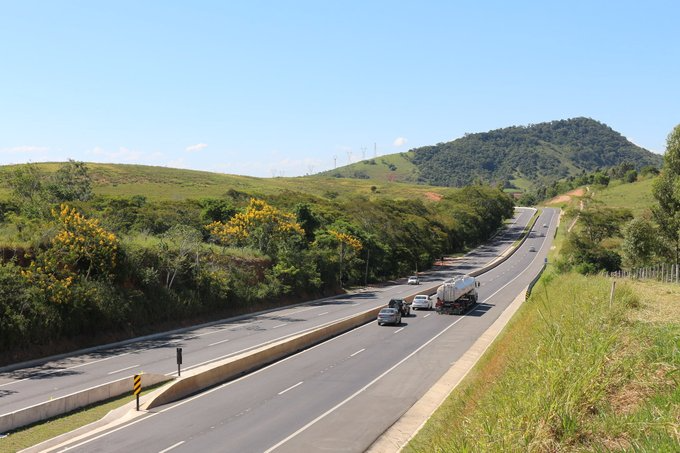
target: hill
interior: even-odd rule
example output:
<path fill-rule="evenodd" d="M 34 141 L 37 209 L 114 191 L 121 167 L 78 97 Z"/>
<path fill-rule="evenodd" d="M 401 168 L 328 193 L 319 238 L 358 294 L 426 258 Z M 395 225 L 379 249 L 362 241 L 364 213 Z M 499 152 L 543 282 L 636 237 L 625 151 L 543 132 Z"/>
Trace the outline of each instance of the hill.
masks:
<path fill-rule="evenodd" d="M 150 201 L 198 199 L 209 197 L 221 197 L 228 193 L 240 192 L 263 197 L 279 194 L 283 191 L 298 192 L 329 199 L 345 196 L 368 196 L 373 199 L 416 199 L 429 200 L 438 198 L 452 191 L 446 188 L 404 183 L 399 181 L 353 180 L 340 180 L 329 176 L 317 175 L 304 177 L 282 178 L 261 178 L 183 169 L 138 165 L 87 163 L 93 191 L 97 195 L 113 197 L 124 197 L 143 194 Z M 8 199 L 10 190 L 8 183 L 16 165 L 0 166 L 0 199 Z M 42 173 L 52 174 L 63 164 L 59 163 L 40 163 L 35 164 Z"/>
<path fill-rule="evenodd" d="M 588 118 L 574 118 L 523 126 L 514 126 L 482 133 L 468 134 L 454 141 L 412 149 L 407 153 L 391 155 L 364 161 L 324 173 L 336 177 L 400 180 L 440 186 L 461 187 L 478 180 L 508 187 L 526 188 L 537 183 L 547 185 L 556 180 L 615 166 L 625 162 L 631 163 L 638 170 L 645 166 L 661 167 L 662 157 L 634 144 L 605 124 Z"/>

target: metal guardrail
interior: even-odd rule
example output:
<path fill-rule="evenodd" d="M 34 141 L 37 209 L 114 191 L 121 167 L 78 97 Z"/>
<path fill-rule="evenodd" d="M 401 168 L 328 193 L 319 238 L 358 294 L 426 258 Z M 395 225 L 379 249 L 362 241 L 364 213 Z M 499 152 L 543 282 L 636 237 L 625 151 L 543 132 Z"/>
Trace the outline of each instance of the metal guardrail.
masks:
<path fill-rule="evenodd" d="M 545 270 L 548 263 L 544 263 L 539 272 L 530 283 L 527 289 L 526 294 L 526 299 L 527 297 L 528 299 L 531 294 L 533 288 L 540 278 Z"/>

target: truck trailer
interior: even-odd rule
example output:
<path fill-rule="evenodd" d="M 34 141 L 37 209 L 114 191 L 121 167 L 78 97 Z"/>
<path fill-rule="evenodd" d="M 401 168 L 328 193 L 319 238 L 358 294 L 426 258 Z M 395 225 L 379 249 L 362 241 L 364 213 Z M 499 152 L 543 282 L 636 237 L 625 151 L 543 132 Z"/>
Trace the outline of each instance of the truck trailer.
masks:
<path fill-rule="evenodd" d="M 437 301 L 435 307 L 438 314 L 463 314 L 478 302 L 478 294 L 477 290 L 479 284 L 474 277 L 466 275 L 457 277 L 441 285 L 437 290 Z"/>

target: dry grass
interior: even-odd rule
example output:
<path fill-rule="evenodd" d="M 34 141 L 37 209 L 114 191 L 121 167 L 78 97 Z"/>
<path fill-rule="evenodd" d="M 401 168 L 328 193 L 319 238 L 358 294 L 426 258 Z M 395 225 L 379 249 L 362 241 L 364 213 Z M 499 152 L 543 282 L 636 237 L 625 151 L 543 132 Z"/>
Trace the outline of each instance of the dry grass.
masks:
<path fill-rule="evenodd" d="M 663 283 L 655 281 L 639 281 L 634 284 L 640 288 L 642 306 L 640 310 L 629 312 L 629 320 L 636 321 L 648 323 L 676 323 L 680 324 L 680 285 Z"/>

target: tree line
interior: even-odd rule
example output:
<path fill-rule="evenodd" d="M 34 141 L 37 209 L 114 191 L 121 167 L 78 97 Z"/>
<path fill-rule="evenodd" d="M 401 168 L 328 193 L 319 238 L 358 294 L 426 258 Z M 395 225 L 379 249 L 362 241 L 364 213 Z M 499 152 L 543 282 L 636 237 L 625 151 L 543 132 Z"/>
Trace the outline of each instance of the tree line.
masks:
<path fill-rule="evenodd" d="M 17 166 L 9 179 L 10 199 L 0 202 L 0 237 L 2 252 L 0 267 L 0 339 L 1 362 L 15 361 L 19 354 L 41 345 L 69 341 L 81 345 L 103 335 L 134 336 L 164 327 L 180 325 L 190 320 L 236 314 L 339 292 L 344 287 L 387 280 L 427 268 L 444 254 L 464 251 L 491 236 L 513 212 L 513 201 L 497 188 L 478 184 L 453 191 L 438 202 L 404 199 L 396 200 L 358 196 L 325 198 L 289 191 L 266 197 L 230 189 L 223 197 L 153 202 L 140 195 L 125 197 L 96 196 L 86 163 L 69 161 L 51 175 L 44 174 L 36 163 Z"/>

